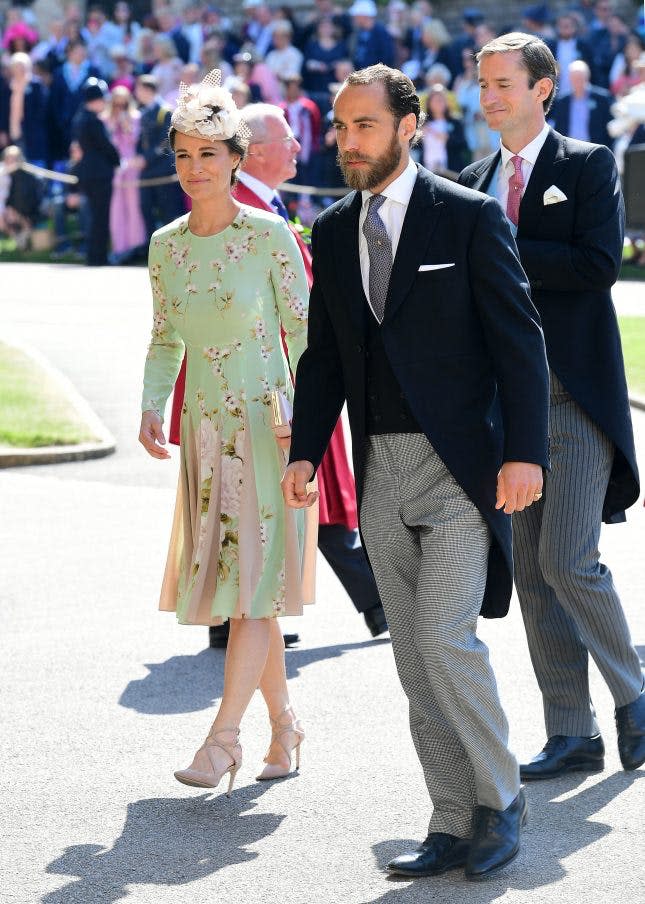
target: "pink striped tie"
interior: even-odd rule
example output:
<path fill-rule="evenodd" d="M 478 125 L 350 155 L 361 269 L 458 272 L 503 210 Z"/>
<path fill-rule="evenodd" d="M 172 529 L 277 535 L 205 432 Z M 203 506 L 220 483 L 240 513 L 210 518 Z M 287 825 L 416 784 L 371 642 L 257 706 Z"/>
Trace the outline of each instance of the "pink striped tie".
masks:
<path fill-rule="evenodd" d="M 524 186 L 522 171 L 522 158 L 516 155 L 511 158 L 514 168 L 514 174 L 510 177 L 508 187 L 508 193 L 506 209 L 506 214 L 509 220 L 516 226 L 518 225 L 520 205 Z"/>

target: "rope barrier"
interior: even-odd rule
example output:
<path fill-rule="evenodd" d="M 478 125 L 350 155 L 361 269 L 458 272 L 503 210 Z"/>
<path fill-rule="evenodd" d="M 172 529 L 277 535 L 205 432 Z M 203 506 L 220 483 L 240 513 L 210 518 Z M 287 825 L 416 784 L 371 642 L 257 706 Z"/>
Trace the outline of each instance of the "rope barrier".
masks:
<path fill-rule="evenodd" d="M 79 181 L 77 176 L 56 171 L 41 167 L 25 162 L 20 166 L 23 170 L 41 178 L 47 179 L 51 181 L 59 181 L 68 184 L 77 184 Z M 178 182 L 178 177 L 175 173 L 169 176 L 138 180 L 131 184 L 141 187 L 149 187 Z"/>
<path fill-rule="evenodd" d="M 20 165 L 22 169 L 38 177 L 52 181 L 58 181 L 69 185 L 78 184 L 78 177 L 74 175 L 60 172 L 25 162 Z M 286 192 L 313 195 L 341 197 L 348 193 L 348 189 L 342 188 L 321 188 L 314 186 L 283 183 L 278 188 Z M 178 177 L 175 173 L 169 176 L 138 180 L 132 184 L 141 187 L 151 187 L 178 182 Z"/>
<path fill-rule="evenodd" d="M 333 197 L 343 197 L 352 190 L 345 187 L 322 187 L 307 185 L 300 185 L 288 182 L 279 184 L 278 190 L 292 194 L 300 194 L 312 196 Z M 38 177 L 52 181 L 57 181 L 69 184 L 77 184 L 79 180 L 77 176 L 48 169 L 25 162 L 20 165 L 22 169 Z M 174 174 L 169 176 L 152 178 L 134 181 L 132 184 L 139 187 L 151 187 L 178 182 L 178 176 Z M 436 173 L 454 181 L 458 179 L 458 173 L 446 170 Z"/>

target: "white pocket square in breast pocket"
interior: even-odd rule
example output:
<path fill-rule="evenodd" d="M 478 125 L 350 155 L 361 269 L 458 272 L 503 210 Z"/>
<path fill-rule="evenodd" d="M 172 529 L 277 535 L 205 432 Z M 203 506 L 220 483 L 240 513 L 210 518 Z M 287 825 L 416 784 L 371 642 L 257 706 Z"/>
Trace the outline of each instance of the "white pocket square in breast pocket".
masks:
<path fill-rule="evenodd" d="M 545 191 L 543 198 L 543 202 L 544 206 L 560 203 L 568 200 L 563 191 L 553 184 L 552 186 Z"/>
<path fill-rule="evenodd" d="M 425 272 L 439 270 L 448 268 L 456 266 L 453 261 L 452 263 L 434 264 L 424 264 L 419 267 L 418 272 Z"/>

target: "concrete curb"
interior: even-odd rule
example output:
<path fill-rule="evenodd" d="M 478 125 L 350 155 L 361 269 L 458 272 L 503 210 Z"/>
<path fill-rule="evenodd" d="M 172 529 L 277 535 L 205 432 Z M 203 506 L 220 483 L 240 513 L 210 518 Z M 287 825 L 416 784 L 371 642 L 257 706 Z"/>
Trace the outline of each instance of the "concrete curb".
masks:
<path fill-rule="evenodd" d="M 27 448 L 0 446 L 0 469 L 12 467 L 69 462 L 99 458 L 112 454 L 116 449 L 116 440 L 87 402 L 78 392 L 70 380 L 54 367 L 40 352 L 11 337 L 3 336 L 3 341 L 30 357 L 57 385 L 59 390 L 66 398 L 91 433 L 97 437 L 96 441 L 72 445 L 50 446 L 35 448 Z"/>

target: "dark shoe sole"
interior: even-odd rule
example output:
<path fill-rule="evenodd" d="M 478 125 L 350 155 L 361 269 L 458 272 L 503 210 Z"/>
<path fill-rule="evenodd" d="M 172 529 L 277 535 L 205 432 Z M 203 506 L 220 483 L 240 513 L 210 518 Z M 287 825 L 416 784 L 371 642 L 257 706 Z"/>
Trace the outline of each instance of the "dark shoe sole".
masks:
<path fill-rule="evenodd" d="M 645 758 L 633 762 L 627 763 L 627 764 L 621 760 L 621 763 L 625 771 L 634 771 L 642 766 L 645 762 Z"/>
<path fill-rule="evenodd" d="M 519 844 L 517 848 L 506 860 L 485 872 L 479 873 L 473 873 L 466 870 L 465 872 L 465 876 L 468 881 L 484 881 L 497 875 L 516 859 L 520 851 Z"/>
<path fill-rule="evenodd" d="M 407 870 L 404 868 L 386 866 L 388 874 L 404 876 L 408 878 L 418 878 L 437 876 L 441 875 L 449 871 L 465 867 L 465 861 L 447 865 L 438 869 L 417 871 L 413 870 Z"/>
<path fill-rule="evenodd" d="M 228 637 L 209 638 L 209 648 L 216 649 L 227 649 Z M 285 634 L 284 637 L 285 648 L 289 648 L 300 642 L 300 636 L 297 634 Z"/>
<path fill-rule="evenodd" d="M 540 774 L 525 773 L 520 766 L 520 780 L 524 782 L 548 780 L 556 778 L 568 773 L 575 772 L 579 772 L 598 773 L 604 771 L 605 764 L 604 760 L 584 761 L 573 761 L 565 764 L 558 770 L 553 772 Z"/>

